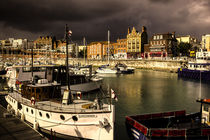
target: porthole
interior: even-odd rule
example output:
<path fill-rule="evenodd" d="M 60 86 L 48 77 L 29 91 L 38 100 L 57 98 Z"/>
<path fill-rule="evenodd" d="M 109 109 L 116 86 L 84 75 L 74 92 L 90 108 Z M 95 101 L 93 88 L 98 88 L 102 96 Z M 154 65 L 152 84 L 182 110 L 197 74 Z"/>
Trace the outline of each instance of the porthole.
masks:
<path fill-rule="evenodd" d="M 28 108 L 26 108 L 27 113 L 28 112 Z"/>
<path fill-rule="evenodd" d="M 39 113 L 40 117 L 42 117 L 42 113 L 40 111 Z"/>
<path fill-rule="evenodd" d="M 47 112 L 46 116 L 49 120 L 50 117 L 49 114 Z"/>
<path fill-rule="evenodd" d="M 63 120 L 65 120 L 65 117 L 62 115 L 60 115 L 60 119 Z"/>
<path fill-rule="evenodd" d="M 78 121 L 78 120 L 77 116 L 72 116 L 72 118 L 74 121 Z"/>
<path fill-rule="evenodd" d="M 33 110 L 31 108 L 31 114 L 33 114 Z"/>

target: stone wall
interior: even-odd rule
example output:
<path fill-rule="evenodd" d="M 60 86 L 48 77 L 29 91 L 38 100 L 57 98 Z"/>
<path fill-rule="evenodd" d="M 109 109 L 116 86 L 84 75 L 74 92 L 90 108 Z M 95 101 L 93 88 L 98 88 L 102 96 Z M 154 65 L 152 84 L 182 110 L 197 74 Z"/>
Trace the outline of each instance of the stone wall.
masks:
<path fill-rule="evenodd" d="M 148 69 L 164 71 L 173 72 L 177 72 L 178 68 L 184 63 L 188 63 L 186 61 L 182 61 L 166 60 L 110 60 L 109 64 L 114 67 L 117 63 L 123 63 L 130 67 L 132 67 L 142 69 Z M 86 60 L 86 64 L 84 60 L 85 59 L 69 59 L 69 64 L 80 64 L 82 65 L 87 64 L 92 65 L 97 67 L 103 65 L 108 64 L 108 62 L 107 61 L 99 60 Z M 59 64 L 63 64 L 66 62 L 63 60 L 59 60 L 55 63 Z"/>

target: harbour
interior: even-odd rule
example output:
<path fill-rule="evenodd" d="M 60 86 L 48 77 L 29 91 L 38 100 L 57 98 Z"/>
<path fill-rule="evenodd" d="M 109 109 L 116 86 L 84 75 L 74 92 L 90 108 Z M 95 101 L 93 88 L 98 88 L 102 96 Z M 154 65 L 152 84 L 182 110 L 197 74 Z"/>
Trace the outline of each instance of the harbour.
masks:
<path fill-rule="evenodd" d="M 114 74 L 100 75 L 103 79 L 103 90 L 105 91 L 109 90 L 106 88 L 109 87 L 113 89 L 117 95 L 118 101 L 112 101 L 115 106 L 115 124 L 114 139 L 118 140 L 123 139 L 129 139 L 126 131 L 125 120 L 125 116 L 155 112 L 155 113 L 160 112 L 165 112 L 173 110 L 181 110 L 186 109 L 187 113 L 191 113 L 199 111 L 200 105 L 195 101 L 199 98 L 210 98 L 209 92 L 210 88 L 208 83 L 198 81 L 182 79 L 183 78 L 178 78 L 177 73 L 173 73 L 157 71 L 136 69 L 134 74 Z"/>

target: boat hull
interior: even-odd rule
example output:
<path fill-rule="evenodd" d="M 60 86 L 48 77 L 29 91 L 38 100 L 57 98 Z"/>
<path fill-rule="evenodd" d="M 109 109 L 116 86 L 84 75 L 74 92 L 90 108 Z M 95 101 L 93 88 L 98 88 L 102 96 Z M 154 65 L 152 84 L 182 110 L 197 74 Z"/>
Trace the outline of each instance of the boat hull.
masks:
<path fill-rule="evenodd" d="M 185 68 L 179 68 L 178 71 L 178 77 L 183 78 L 196 80 L 200 80 L 200 76 L 201 78 L 202 81 L 206 81 L 210 82 L 210 71 L 207 71 L 193 70 Z"/>
<path fill-rule="evenodd" d="M 210 138 L 210 127 L 203 125 L 201 125 L 200 120 L 200 113 L 196 113 L 187 115 L 185 115 L 185 111 L 176 111 L 174 112 L 166 112 L 162 113 L 150 114 L 131 116 L 127 116 L 125 121 L 128 135 L 129 135 L 130 139 L 141 140 L 151 140 L 155 139 L 164 140 L 171 140 L 169 139 L 178 140 L 190 140 L 194 139 L 199 140 L 206 140 Z"/>
<path fill-rule="evenodd" d="M 38 108 L 23 101 L 23 103 L 13 97 L 9 95 L 8 94 L 5 98 L 7 102 L 10 107 L 10 111 L 14 112 L 16 115 L 21 117 L 21 119 L 33 125 L 34 129 L 46 130 L 44 131 L 47 132 L 54 132 L 58 135 L 55 136 L 61 136 L 83 139 L 93 139 L 108 140 L 106 139 L 113 140 L 114 138 L 114 115 L 113 110 L 114 112 L 114 106 L 111 107 L 113 111 L 95 112 L 75 112 L 77 113 L 63 111 L 57 112 L 52 106 L 50 110 L 48 109 L 46 110 L 44 106 L 40 108 L 41 107 Z M 109 127 L 104 127 L 100 125 L 100 120 L 102 123 L 105 118 L 109 121 Z M 72 117 L 75 116 L 74 118 Z"/>

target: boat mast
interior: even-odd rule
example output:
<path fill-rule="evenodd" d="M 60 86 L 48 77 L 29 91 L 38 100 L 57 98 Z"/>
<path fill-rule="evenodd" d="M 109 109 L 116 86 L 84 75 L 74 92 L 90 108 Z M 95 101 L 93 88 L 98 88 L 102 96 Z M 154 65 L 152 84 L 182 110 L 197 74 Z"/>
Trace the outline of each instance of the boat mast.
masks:
<path fill-rule="evenodd" d="M 69 32 L 67 24 L 66 25 L 65 30 L 66 44 L 66 70 L 67 82 L 68 86 L 69 96 L 70 103 L 72 103 L 72 98 L 70 88 L 70 83 L 69 80 L 70 82 L 69 77 L 69 73 L 68 58 L 68 36 L 71 36 L 67 33 Z"/>
<path fill-rule="evenodd" d="M 86 48 L 86 40 L 84 36 L 83 40 L 84 48 L 84 62 L 86 66 L 86 58 L 85 54 Z"/>
<path fill-rule="evenodd" d="M 32 59 L 31 66 L 32 78 L 32 84 L 33 82 L 33 46 L 32 44 L 31 51 L 31 55 Z"/>
<path fill-rule="evenodd" d="M 110 31 L 108 29 L 108 50 L 107 48 L 108 52 L 108 65 L 109 63 L 109 50 L 110 38 Z"/>

